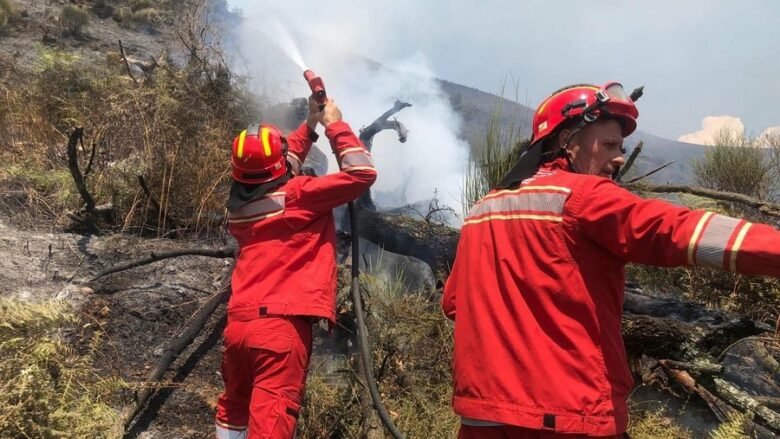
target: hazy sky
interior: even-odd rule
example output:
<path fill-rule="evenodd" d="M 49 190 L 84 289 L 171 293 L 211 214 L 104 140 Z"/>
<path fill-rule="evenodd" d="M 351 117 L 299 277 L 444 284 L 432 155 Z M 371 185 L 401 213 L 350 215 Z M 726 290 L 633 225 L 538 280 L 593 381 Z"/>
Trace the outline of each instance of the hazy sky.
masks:
<path fill-rule="evenodd" d="M 332 0 L 326 1 L 228 0 L 229 5 L 243 10 L 248 18 L 262 22 L 269 17 L 276 17 L 294 31 L 318 36 L 323 42 L 362 54 L 386 64 L 423 54 L 437 77 L 496 93 L 508 73 L 519 83 L 519 101 L 534 107 L 553 90 L 571 83 L 621 81 L 628 90 L 645 84 L 645 96 L 639 101 L 641 130 L 672 139 L 701 130 L 705 116 L 729 116 L 739 119 L 748 132 L 756 133 L 780 124 L 780 1 L 772 0 L 670 0 L 526 1 L 406 0 L 378 1 Z"/>

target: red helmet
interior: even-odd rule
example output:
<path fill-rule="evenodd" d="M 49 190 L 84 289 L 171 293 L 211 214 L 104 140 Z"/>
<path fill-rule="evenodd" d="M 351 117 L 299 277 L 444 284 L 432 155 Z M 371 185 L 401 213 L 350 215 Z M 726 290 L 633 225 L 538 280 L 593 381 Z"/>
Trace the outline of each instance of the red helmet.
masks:
<path fill-rule="evenodd" d="M 286 140 L 279 129 L 269 124 L 251 125 L 234 139 L 231 156 L 232 172 L 232 178 L 237 181 L 248 184 L 262 184 L 276 179 L 286 174 L 287 170 L 286 160 L 287 150 Z"/>
<path fill-rule="evenodd" d="M 629 136 L 636 128 L 638 115 L 638 111 L 631 98 L 625 93 L 621 84 L 616 82 L 610 82 L 601 87 L 585 84 L 569 86 L 554 93 L 539 106 L 533 118 L 532 135 L 532 143 L 540 142 L 554 133 L 564 122 L 579 118 L 585 123 L 593 122 L 601 117 L 615 118 L 621 121 L 623 138 Z"/>

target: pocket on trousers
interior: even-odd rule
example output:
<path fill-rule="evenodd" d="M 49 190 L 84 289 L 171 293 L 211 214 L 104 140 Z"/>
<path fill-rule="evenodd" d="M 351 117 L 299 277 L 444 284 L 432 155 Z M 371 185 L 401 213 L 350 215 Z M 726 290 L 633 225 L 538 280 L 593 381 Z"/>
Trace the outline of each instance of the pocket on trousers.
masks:
<path fill-rule="evenodd" d="M 246 345 L 248 348 L 265 350 L 281 354 L 288 353 L 292 350 L 293 342 L 293 337 L 286 333 L 278 331 L 260 331 L 246 337 Z"/>

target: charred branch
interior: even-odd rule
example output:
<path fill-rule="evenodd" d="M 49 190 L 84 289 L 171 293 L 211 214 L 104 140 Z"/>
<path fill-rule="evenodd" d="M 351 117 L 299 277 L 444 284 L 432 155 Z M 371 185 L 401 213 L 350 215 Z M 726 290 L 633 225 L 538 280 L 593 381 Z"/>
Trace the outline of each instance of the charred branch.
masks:
<path fill-rule="evenodd" d="M 199 308 L 177 338 L 173 340 L 163 352 L 162 356 L 146 377 L 146 384 L 157 383 L 175 360 L 194 339 L 198 335 L 218 306 L 226 300 L 229 295 L 231 285 L 229 282 Z M 136 404 L 124 415 L 124 424 L 126 431 L 133 421 L 144 408 L 145 404 L 158 388 L 147 384 L 136 396 Z"/>
<path fill-rule="evenodd" d="M 373 122 L 365 128 L 360 129 L 359 133 L 359 137 L 370 152 L 372 145 L 373 137 L 380 132 L 387 129 L 395 130 L 398 134 L 398 139 L 401 143 L 405 142 L 408 136 L 408 129 L 400 122 L 396 120 L 388 121 L 389 118 L 403 109 L 412 106 L 410 104 L 396 99 L 394 106 L 380 116 Z"/>
<path fill-rule="evenodd" d="M 120 54 L 122 58 L 128 74 L 135 84 L 136 85 L 140 84 L 133 74 L 128 61 L 123 45 L 121 40 L 118 40 L 118 42 L 120 50 Z"/>
<path fill-rule="evenodd" d="M 643 147 L 643 141 L 640 141 L 632 151 L 625 165 L 621 169 L 616 179 L 619 183 L 621 180 L 632 167 L 636 159 L 641 152 Z"/>
<path fill-rule="evenodd" d="M 67 148 L 68 166 L 78 191 L 84 203 L 84 208 L 87 213 L 92 213 L 96 206 L 94 199 L 88 191 L 84 177 L 79 167 L 78 160 L 78 153 L 77 148 L 79 141 L 83 141 L 83 128 L 79 127 L 73 131 L 69 137 Z"/>
<path fill-rule="evenodd" d="M 181 250 L 158 253 L 151 253 L 148 257 L 127 262 L 107 269 L 99 273 L 89 281 L 90 283 L 107 275 L 153 263 L 159 261 L 170 258 L 185 256 L 203 256 L 217 258 L 233 258 L 235 253 L 235 248 L 228 246 L 215 249 L 195 249 Z"/>

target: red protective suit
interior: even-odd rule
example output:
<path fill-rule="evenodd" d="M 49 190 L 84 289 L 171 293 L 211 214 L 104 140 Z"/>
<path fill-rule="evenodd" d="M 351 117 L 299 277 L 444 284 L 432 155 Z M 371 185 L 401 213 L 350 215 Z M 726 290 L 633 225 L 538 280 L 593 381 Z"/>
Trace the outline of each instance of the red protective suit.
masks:
<path fill-rule="evenodd" d="M 219 399 L 216 421 L 218 438 L 291 438 L 294 431 L 311 350 L 311 318 L 325 318 L 334 323 L 336 294 L 335 228 L 332 209 L 360 196 L 376 179 L 376 172 L 368 152 L 346 123 L 334 122 L 325 129 L 342 171 L 322 177 L 297 176 L 279 187 L 229 213 L 229 230 L 238 242 L 240 250 L 232 278 L 232 295 L 229 302 L 222 370 L 226 390 Z M 299 168 L 311 146 L 308 128 L 304 125 L 288 137 L 289 159 L 293 168 Z"/>
<path fill-rule="evenodd" d="M 702 211 L 694 211 L 657 200 L 646 200 L 634 195 L 605 178 L 568 172 L 565 159 L 560 159 L 545 166 L 515 189 L 492 191 L 473 207 L 463 225 L 454 267 L 446 285 L 442 305 L 447 316 L 455 320 L 454 387 L 453 406 L 466 425 L 486 421 L 554 432 L 606 436 L 624 433 L 627 425 L 627 398 L 633 383 L 628 367 L 621 332 L 625 264 L 631 262 L 662 266 L 700 265 L 749 274 L 780 275 L 780 233 L 773 228 Z"/>

